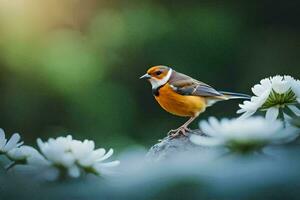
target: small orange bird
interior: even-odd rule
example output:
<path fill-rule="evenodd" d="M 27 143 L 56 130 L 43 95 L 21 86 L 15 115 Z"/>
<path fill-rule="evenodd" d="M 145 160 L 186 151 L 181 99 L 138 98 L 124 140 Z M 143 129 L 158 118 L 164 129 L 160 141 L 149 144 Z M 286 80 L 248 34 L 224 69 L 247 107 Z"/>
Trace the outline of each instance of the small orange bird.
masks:
<path fill-rule="evenodd" d="M 145 75 L 141 76 L 140 79 L 147 79 L 151 83 L 152 87 L 152 92 L 155 98 L 162 108 L 168 112 L 175 115 L 185 117 L 190 117 L 190 119 L 185 123 L 177 129 L 169 131 L 169 135 L 175 137 L 181 134 L 186 136 L 189 131 L 188 125 L 193 121 L 210 106 L 219 101 L 227 100 L 232 99 L 249 99 L 250 96 L 243 94 L 219 91 L 204 83 L 194 79 L 184 74 L 177 72 L 171 68 L 166 66 L 159 65 L 150 68 Z"/>

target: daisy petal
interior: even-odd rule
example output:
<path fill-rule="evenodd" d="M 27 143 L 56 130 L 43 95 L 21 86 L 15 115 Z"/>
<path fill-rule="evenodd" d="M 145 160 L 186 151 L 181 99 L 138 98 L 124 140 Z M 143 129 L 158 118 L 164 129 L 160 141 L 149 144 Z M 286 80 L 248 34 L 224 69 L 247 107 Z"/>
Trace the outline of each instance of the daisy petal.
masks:
<path fill-rule="evenodd" d="M 6 152 L 12 149 L 17 147 L 18 145 L 18 143 L 21 137 L 19 137 L 21 136 L 17 133 L 13 134 L 12 136 L 7 143 L 4 148 L 4 152 L 5 150 Z"/>
<path fill-rule="evenodd" d="M 238 119 L 241 120 L 248 118 L 254 114 L 256 112 L 254 111 L 250 112 L 246 112 L 239 117 Z"/>
<path fill-rule="evenodd" d="M 279 109 L 275 107 L 272 107 L 268 109 L 266 113 L 266 119 L 272 121 L 276 120 L 278 116 L 279 112 Z"/>
<path fill-rule="evenodd" d="M 195 135 L 191 135 L 190 140 L 195 144 L 203 146 L 217 146 L 222 144 L 222 141 L 218 139 L 211 137 L 199 136 Z"/>
<path fill-rule="evenodd" d="M 1 150 L 5 145 L 7 140 L 5 138 L 5 133 L 3 129 L 0 129 L 0 152 Z"/>
<path fill-rule="evenodd" d="M 69 177 L 78 178 L 80 175 L 80 169 L 76 166 L 75 165 L 73 166 L 72 167 L 68 169 L 68 174 L 71 176 Z"/>
<path fill-rule="evenodd" d="M 289 105 L 288 107 L 295 115 L 300 116 L 300 109 L 298 108 L 294 105 Z"/>
<path fill-rule="evenodd" d="M 118 166 L 120 163 L 121 162 L 117 160 L 115 161 L 108 162 L 106 163 L 102 163 L 96 164 L 96 166 L 101 168 L 114 167 Z"/>
<path fill-rule="evenodd" d="M 288 81 L 285 80 L 284 81 L 282 76 L 276 76 L 271 79 L 272 85 L 272 87 L 275 92 L 279 94 L 282 94 L 288 91 L 291 86 Z"/>
<path fill-rule="evenodd" d="M 214 136 L 215 132 L 207 122 L 208 121 L 201 121 L 199 125 L 200 129 L 207 135 L 210 136 Z"/>
<path fill-rule="evenodd" d="M 113 149 L 109 149 L 109 150 L 103 157 L 96 160 L 96 162 L 100 162 L 105 160 L 112 156 L 113 152 Z"/>

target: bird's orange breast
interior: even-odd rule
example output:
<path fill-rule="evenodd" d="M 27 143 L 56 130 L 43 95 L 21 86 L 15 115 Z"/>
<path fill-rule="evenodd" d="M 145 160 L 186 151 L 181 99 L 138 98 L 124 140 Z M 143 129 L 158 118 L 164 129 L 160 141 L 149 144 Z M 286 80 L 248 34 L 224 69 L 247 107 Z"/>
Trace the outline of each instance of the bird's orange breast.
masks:
<path fill-rule="evenodd" d="M 206 107 L 206 101 L 204 97 L 196 96 L 187 96 L 181 95 L 177 93 L 172 89 L 168 83 L 159 89 L 159 95 L 154 97 L 156 98 L 156 99 L 163 109 L 167 110 L 166 111 L 175 115 L 186 117 L 191 117 L 196 116 L 200 113 L 204 111 Z"/>

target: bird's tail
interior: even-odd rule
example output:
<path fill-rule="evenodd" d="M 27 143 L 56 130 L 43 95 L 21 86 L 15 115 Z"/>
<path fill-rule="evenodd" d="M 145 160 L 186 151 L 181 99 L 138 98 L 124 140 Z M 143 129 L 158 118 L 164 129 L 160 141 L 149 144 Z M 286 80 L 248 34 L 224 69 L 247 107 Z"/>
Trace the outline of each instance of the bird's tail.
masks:
<path fill-rule="evenodd" d="M 222 94 L 227 98 L 230 99 L 241 99 L 250 100 L 251 98 L 251 96 L 244 94 L 238 93 L 234 93 L 230 92 L 218 91 Z"/>

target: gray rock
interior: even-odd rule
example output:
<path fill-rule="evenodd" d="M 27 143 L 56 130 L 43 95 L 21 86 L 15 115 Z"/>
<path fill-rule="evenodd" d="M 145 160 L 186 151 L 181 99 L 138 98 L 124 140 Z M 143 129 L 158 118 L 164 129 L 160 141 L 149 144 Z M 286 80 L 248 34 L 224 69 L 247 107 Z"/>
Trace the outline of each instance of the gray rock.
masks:
<path fill-rule="evenodd" d="M 189 139 L 189 136 L 180 135 L 180 136 L 173 138 L 169 136 L 166 137 L 161 140 L 156 144 L 150 148 L 145 158 L 149 161 L 160 161 L 165 160 L 179 153 L 183 153 L 189 151 L 202 150 L 208 148 L 193 144 Z M 197 130 L 192 130 L 189 134 L 189 135 L 194 134 L 200 135 L 204 135 L 199 129 Z"/>

